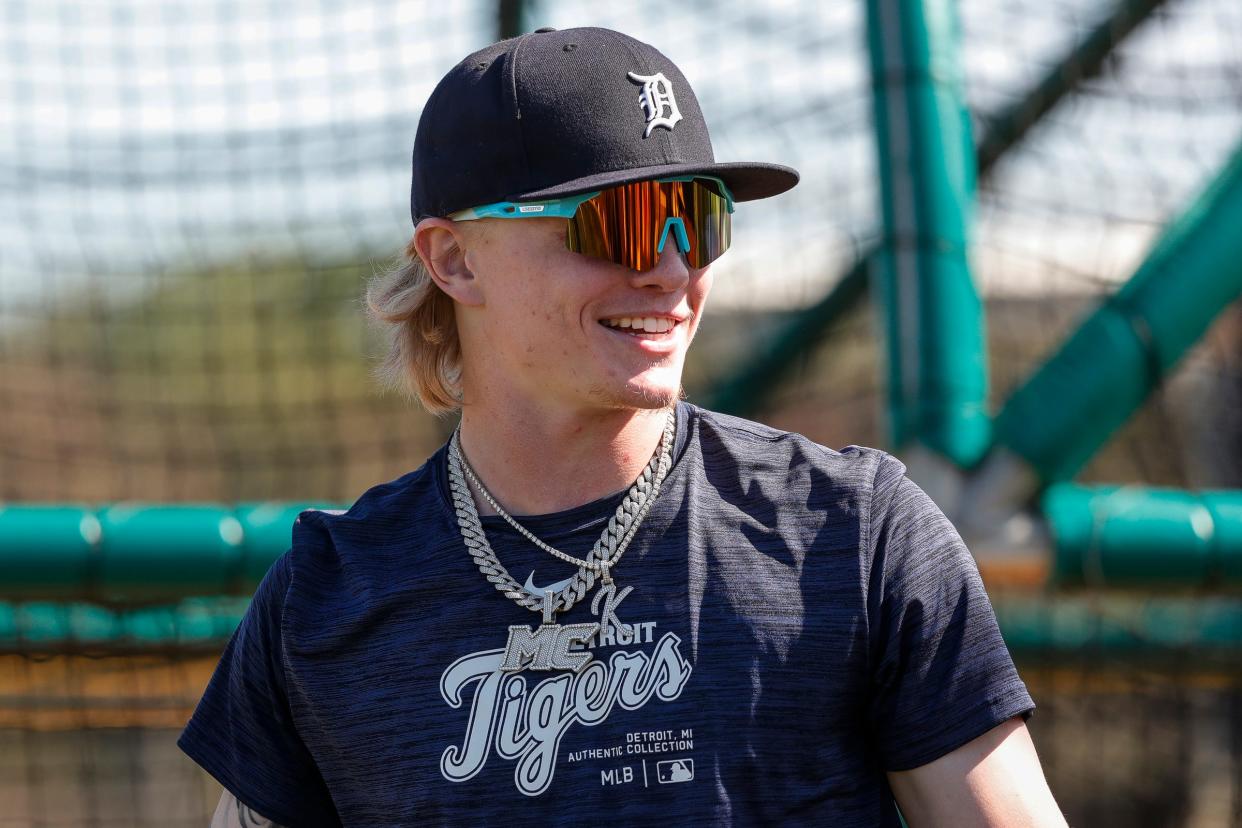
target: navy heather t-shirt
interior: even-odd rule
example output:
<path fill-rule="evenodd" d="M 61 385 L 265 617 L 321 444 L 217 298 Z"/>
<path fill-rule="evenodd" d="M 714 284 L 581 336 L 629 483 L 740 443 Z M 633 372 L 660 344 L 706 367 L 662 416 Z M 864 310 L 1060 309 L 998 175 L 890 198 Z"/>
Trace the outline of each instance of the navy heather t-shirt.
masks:
<path fill-rule="evenodd" d="M 500 671 L 510 625 L 538 626 L 541 617 L 506 598 L 479 572 L 463 544 L 448 491 L 445 447 L 417 470 L 366 492 L 345 514 L 306 510 L 294 524 L 292 548 L 268 571 L 179 742 L 180 747 L 246 805 L 287 826 L 456 824 L 553 826 L 592 824 L 897 826 L 898 816 L 884 772 L 927 764 L 1016 715 L 1028 716 L 1035 707 L 1005 647 L 973 559 L 950 522 L 890 454 L 853 444 L 836 452 L 794 434 L 679 403 L 673 466 L 652 509 L 615 569 L 615 621 L 579 647 L 593 657 L 580 671 Z M 494 515 L 482 519 L 492 547 L 513 578 L 540 591 L 574 575 L 574 568 L 539 549 Z M 522 520 L 537 537 L 576 557 L 586 557 L 624 492 L 573 509 Z M 561 624 L 597 622 L 590 594 L 556 619 Z"/>

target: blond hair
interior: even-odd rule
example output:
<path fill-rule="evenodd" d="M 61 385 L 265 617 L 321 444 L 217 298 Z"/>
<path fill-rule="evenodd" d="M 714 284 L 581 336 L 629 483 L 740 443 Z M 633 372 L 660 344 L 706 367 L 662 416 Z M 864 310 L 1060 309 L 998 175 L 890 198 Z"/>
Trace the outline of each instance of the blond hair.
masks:
<path fill-rule="evenodd" d="M 411 239 L 402 257 L 386 270 L 375 275 L 368 281 L 365 299 L 370 318 L 383 328 L 388 340 L 388 352 L 374 372 L 383 385 L 417 401 L 436 417 L 450 414 L 461 407 L 461 351 L 455 317 L 453 300 L 436 285 L 419 256 Z"/>

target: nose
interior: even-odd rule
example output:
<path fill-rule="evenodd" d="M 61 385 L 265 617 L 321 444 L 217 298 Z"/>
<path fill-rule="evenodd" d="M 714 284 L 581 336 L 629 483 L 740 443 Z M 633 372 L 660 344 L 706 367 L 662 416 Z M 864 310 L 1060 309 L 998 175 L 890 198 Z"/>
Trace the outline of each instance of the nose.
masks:
<path fill-rule="evenodd" d="M 664 292 L 672 292 L 683 288 L 688 284 L 691 271 L 684 254 L 671 237 L 658 255 L 658 260 L 653 268 L 643 272 L 632 271 L 632 283 L 637 287 L 655 287 Z"/>

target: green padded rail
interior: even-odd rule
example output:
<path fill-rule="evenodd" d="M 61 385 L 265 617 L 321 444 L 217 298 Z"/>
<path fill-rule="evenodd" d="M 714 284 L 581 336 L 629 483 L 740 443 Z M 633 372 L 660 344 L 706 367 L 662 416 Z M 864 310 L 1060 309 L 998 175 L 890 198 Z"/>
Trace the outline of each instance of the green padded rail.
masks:
<path fill-rule="evenodd" d="M 1046 482 L 1069 480 L 1143 402 L 1224 308 L 1242 293 L 1242 149 L 1240 145 L 1220 175 L 1167 231 L 1132 278 L 1085 320 L 1054 356 L 1044 363 L 1008 400 L 994 422 L 996 440 L 1027 460 Z"/>
<path fill-rule="evenodd" d="M 131 651 L 174 650 L 178 652 L 219 651 L 233 633 L 250 602 L 250 597 L 186 598 L 177 604 L 125 609 L 80 603 L 32 602 L 0 602 L 0 652 L 14 652 Z"/>
<path fill-rule="evenodd" d="M 1015 657 L 1081 658 L 1150 659 L 1158 657 L 1185 658 L 1189 653 L 1197 656 L 1218 655 L 1222 664 L 1236 666 L 1242 653 L 1242 598 L 1222 596 L 1187 597 L 1183 596 L 1077 595 L 1056 594 L 1047 596 L 997 597 L 992 601 L 1005 642 Z"/>
<path fill-rule="evenodd" d="M 1042 507 L 1053 535 L 1056 553 L 1051 578 L 1061 585 L 1078 584 L 1106 587 L 1242 587 L 1242 491 L 1228 490 L 1195 492 L 1128 486 L 1082 486 L 1064 483 L 1051 485 L 1043 494 Z"/>
<path fill-rule="evenodd" d="M 98 508 L 68 505 L 0 505 L 0 599 L 87 600 L 102 603 L 154 603 L 198 595 L 249 595 L 270 566 L 290 545 L 292 525 L 300 512 L 309 508 L 334 508 L 319 504 L 276 502 L 228 506 L 208 504 L 172 505 L 116 504 Z"/>
<path fill-rule="evenodd" d="M 1004 639 L 1016 657 L 1046 656 L 1055 659 L 1092 656 L 1101 652 L 1120 659 L 1216 653 L 1236 664 L 1242 653 L 1242 598 L 1105 595 L 1088 597 L 1065 594 L 1019 596 L 996 595 L 992 600 Z M 248 597 L 190 598 L 173 605 L 133 609 L 117 609 L 73 603 L 0 603 L 0 652 L 54 653 L 79 651 L 93 653 L 170 651 L 180 653 L 218 653 L 233 632 L 249 604 Z"/>

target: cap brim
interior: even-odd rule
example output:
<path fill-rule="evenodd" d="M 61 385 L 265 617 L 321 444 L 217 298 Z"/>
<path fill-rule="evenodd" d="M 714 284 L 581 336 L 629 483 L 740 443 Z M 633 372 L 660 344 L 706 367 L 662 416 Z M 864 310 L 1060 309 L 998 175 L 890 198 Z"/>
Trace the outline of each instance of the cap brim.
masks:
<path fill-rule="evenodd" d="M 556 186 L 509 195 L 506 200 L 515 202 L 558 198 L 653 178 L 697 174 L 713 176 L 723 180 L 737 202 L 750 201 L 774 196 L 789 190 L 798 183 L 800 177 L 797 171 L 787 166 L 768 163 L 729 162 L 709 164 L 669 164 L 656 166 L 632 168 L 596 174 L 561 183 Z"/>

